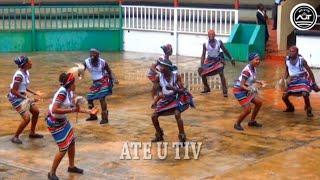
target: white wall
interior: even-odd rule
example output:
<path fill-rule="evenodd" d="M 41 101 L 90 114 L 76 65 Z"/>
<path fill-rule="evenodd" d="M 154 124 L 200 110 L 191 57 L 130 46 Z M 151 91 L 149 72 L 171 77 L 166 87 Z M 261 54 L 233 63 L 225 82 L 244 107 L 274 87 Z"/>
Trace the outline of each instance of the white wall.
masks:
<path fill-rule="evenodd" d="M 178 55 L 186 56 L 199 57 L 201 56 L 202 52 L 202 47 L 203 43 L 207 42 L 208 40 L 207 36 L 205 35 L 187 34 L 178 34 Z M 223 42 L 227 42 L 228 38 L 227 36 L 216 36 L 216 39 L 218 39 L 222 41 Z"/>
<path fill-rule="evenodd" d="M 124 51 L 140 52 L 151 53 L 156 53 L 163 54 L 162 50 L 160 47 L 165 44 L 171 44 L 173 48 L 173 53 L 178 55 L 185 56 L 200 57 L 202 52 L 202 44 L 207 41 L 207 35 L 187 34 L 177 34 L 177 43 L 175 40 L 174 35 L 168 32 L 155 32 L 145 31 L 133 30 L 127 31 L 129 30 L 124 30 Z M 228 38 L 227 36 L 218 36 L 215 38 L 222 40 L 222 42 L 227 42 Z"/>
<path fill-rule="evenodd" d="M 296 38 L 296 45 L 299 49 L 299 53 L 303 56 L 311 67 L 320 67 L 320 52 L 319 48 L 320 42 L 320 37 L 318 36 L 307 36 L 297 35 Z"/>

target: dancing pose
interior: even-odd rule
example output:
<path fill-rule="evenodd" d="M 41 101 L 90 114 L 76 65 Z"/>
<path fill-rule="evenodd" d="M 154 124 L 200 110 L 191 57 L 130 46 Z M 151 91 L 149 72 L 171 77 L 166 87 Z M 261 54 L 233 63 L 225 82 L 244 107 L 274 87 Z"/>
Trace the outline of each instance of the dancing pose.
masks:
<path fill-rule="evenodd" d="M 257 91 L 257 87 L 254 86 L 262 86 L 265 84 L 261 81 L 257 81 L 256 78 L 256 68 L 260 63 L 260 58 L 258 54 L 257 53 L 253 53 L 249 55 L 249 64 L 242 70 L 241 74 L 238 79 L 235 83 L 233 90 L 234 95 L 239 102 L 242 107 L 243 107 L 243 111 L 238 118 L 237 122 L 233 125 L 236 130 L 242 131 L 244 130 L 242 126 L 241 127 L 241 123 L 251 112 L 251 103 L 255 104 L 252 114 L 251 119 L 248 123 L 248 126 L 255 127 L 262 127 L 262 125 L 258 123 L 255 119 L 262 105 L 262 101 L 260 97 L 258 96 Z"/>
<path fill-rule="evenodd" d="M 157 75 L 158 77 L 160 72 L 159 67 L 159 60 L 166 60 L 171 62 L 169 63 L 173 63 L 169 59 L 172 54 L 172 48 L 171 44 L 168 44 L 161 46 L 162 51 L 163 49 L 164 55 L 158 58 L 156 62 L 157 63 L 153 63 L 150 68 L 147 75 L 149 79 L 153 84 L 152 92 L 152 96 L 153 98 L 158 94 L 156 93 L 160 93 L 160 92 L 156 90 L 160 88 L 158 86 L 157 88 L 157 83 L 155 82 Z M 173 70 L 177 71 L 177 67 L 175 66 L 173 66 Z"/>
<path fill-rule="evenodd" d="M 295 45 L 289 48 L 289 54 L 286 58 L 285 63 L 285 73 L 283 78 L 285 79 L 289 78 L 288 82 L 288 86 L 283 94 L 282 98 L 287 107 L 283 112 L 294 112 L 294 108 L 293 104 L 289 100 L 289 96 L 303 96 L 305 104 L 306 113 L 308 117 L 313 117 L 312 110 L 309 97 L 311 91 L 313 90 L 317 92 L 320 90 L 315 81 L 313 73 L 307 63 L 302 56 L 298 54 L 298 49 Z"/>
<path fill-rule="evenodd" d="M 159 60 L 159 66 L 160 74 L 156 77 L 155 82 L 160 89 L 161 92 L 153 103 L 152 107 L 156 109 L 152 116 L 152 121 L 156 131 L 155 137 L 151 142 L 163 141 L 163 131 L 160 127 L 159 121 L 158 120 L 159 116 L 175 115 L 179 131 L 179 135 L 178 135 L 180 142 L 184 143 L 186 140 L 186 136 L 184 130 L 183 122 L 181 118 L 181 113 L 186 110 L 189 106 L 194 107 L 192 99 L 192 95 L 184 89 L 181 79 L 180 75 L 175 70 L 174 72 L 174 67 L 170 61 L 165 59 L 161 59 L 163 60 Z"/>
<path fill-rule="evenodd" d="M 28 88 L 30 81 L 30 75 L 28 70 L 32 68 L 32 63 L 30 59 L 26 56 L 20 56 L 15 58 L 14 62 L 18 65 L 19 69 L 15 73 L 13 77 L 12 83 L 10 85 L 10 91 L 8 95 L 9 100 L 12 105 L 21 116 L 23 120 L 20 124 L 13 138 L 11 138 L 11 143 L 22 144 L 22 142 L 19 138 L 19 135 L 23 132 L 24 128 L 28 125 L 31 119 L 31 130 L 28 138 L 43 138 L 43 135 L 35 133 L 36 126 L 38 119 L 39 114 L 39 110 L 35 103 L 40 99 L 36 98 L 32 99 L 27 96 L 26 91 L 34 95 L 41 96 Z M 30 117 L 29 111 L 31 113 L 32 117 Z"/>
<path fill-rule="evenodd" d="M 107 105 L 105 97 L 112 94 L 113 83 L 113 79 L 112 72 L 109 66 L 105 60 L 99 57 L 99 51 L 95 49 L 91 49 L 90 52 L 90 57 L 86 59 L 84 63 L 85 69 L 86 70 L 87 68 L 91 75 L 92 81 L 93 79 L 93 84 L 90 88 L 90 92 L 87 95 L 88 104 L 90 109 L 94 108 L 94 106 L 93 101 L 98 99 L 100 102 L 101 108 L 102 110 L 101 115 L 101 119 L 100 124 L 104 124 L 108 123 L 109 119 L 108 118 L 108 114 Z M 96 120 L 98 119 L 96 115 L 89 115 L 91 116 L 85 120 L 90 121 Z"/>
<path fill-rule="evenodd" d="M 204 90 L 200 93 L 206 93 L 210 92 L 210 88 L 207 81 L 207 76 L 213 76 L 217 74 L 219 74 L 222 86 L 223 93 L 224 97 L 227 97 L 228 95 L 227 85 L 226 80 L 224 74 L 224 67 L 225 63 L 224 59 L 223 54 L 220 50 L 221 48 L 223 51 L 228 57 L 230 59 L 233 66 L 235 65 L 235 62 L 228 51 L 225 47 L 222 41 L 215 39 L 215 31 L 213 30 L 209 30 L 208 33 L 209 42 L 203 44 L 203 50 L 201 58 L 201 66 L 198 70 L 199 75 L 202 77 L 202 81 L 204 86 Z M 205 60 L 206 52 L 209 52 L 207 53 L 207 57 Z"/>
<path fill-rule="evenodd" d="M 56 153 L 52 166 L 51 170 L 48 174 L 48 179 L 53 180 L 58 180 L 58 177 L 56 175 L 56 170 L 67 151 L 68 153 L 69 163 L 68 172 L 82 174 L 84 170 L 77 168 L 74 164 L 75 150 L 75 140 L 73 128 L 67 118 L 66 114 L 71 113 L 77 112 L 91 114 L 93 115 L 97 113 L 97 109 L 85 110 L 81 110 L 79 105 L 74 101 L 73 97 L 73 93 L 76 87 L 75 84 L 75 79 L 72 73 L 62 73 L 59 78 L 61 86 L 55 94 L 51 104 L 50 103 L 48 116 L 46 118 L 48 128 L 57 144 L 59 148 L 59 152 Z"/>

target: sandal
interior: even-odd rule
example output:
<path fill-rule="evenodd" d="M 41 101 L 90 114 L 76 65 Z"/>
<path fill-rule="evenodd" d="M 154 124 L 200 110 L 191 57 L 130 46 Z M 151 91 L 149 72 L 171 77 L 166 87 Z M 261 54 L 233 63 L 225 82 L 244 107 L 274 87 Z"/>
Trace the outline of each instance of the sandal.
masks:
<path fill-rule="evenodd" d="M 234 124 L 234 129 L 241 131 L 244 131 L 243 127 L 239 124 Z"/>
<path fill-rule="evenodd" d="M 248 126 L 253 127 L 258 127 L 258 128 L 262 127 L 262 124 L 261 124 L 256 121 L 249 121 L 248 124 Z"/>
<path fill-rule="evenodd" d="M 11 137 L 11 142 L 17 144 L 22 144 L 22 141 L 17 137 L 13 137 L 12 139 Z"/>
<path fill-rule="evenodd" d="M 39 139 L 45 137 L 43 135 L 39 134 L 35 134 L 37 133 L 33 134 L 29 134 L 29 138 L 34 139 Z"/>
<path fill-rule="evenodd" d="M 70 173 L 74 173 L 83 174 L 83 169 L 77 168 L 75 165 L 74 167 L 70 168 L 72 167 L 68 167 L 68 172 Z"/>
<path fill-rule="evenodd" d="M 59 179 L 55 174 L 51 174 L 49 171 L 48 175 L 48 179 L 51 180 L 59 180 Z"/>

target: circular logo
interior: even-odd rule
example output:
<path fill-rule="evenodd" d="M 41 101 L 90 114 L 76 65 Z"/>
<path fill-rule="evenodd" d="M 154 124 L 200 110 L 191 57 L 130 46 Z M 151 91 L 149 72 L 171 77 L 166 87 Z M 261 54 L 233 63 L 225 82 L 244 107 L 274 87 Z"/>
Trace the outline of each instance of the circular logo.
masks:
<path fill-rule="evenodd" d="M 316 24 L 317 20 L 317 13 L 315 9 L 310 5 L 306 3 L 302 3 L 297 5 L 291 10 L 290 16 L 290 20 L 292 24 L 296 29 L 301 30 L 308 30 L 310 29 Z"/>

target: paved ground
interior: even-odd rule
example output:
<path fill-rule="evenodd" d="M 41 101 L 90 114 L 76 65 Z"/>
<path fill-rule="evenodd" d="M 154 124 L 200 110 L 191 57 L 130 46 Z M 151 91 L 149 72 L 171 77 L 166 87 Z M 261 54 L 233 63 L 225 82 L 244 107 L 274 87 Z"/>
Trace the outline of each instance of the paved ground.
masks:
<path fill-rule="evenodd" d="M 159 55 L 133 53 L 103 54 L 106 58 L 111 59 L 110 63 L 120 81 L 119 85 L 115 87 L 114 94 L 108 100 L 110 111 L 110 124 L 102 127 L 96 122 L 88 122 L 84 120 L 85 116 L 80 115 L 77 123 L 74 116 L 70 116 L 70 120 L 74 127 L 77 136 L 76 153 L 76 164 L 86 170 L 84 175 L 73 175 L 66 172 L 68 160 L 64 159 L 57 173 L 63 179 L 175 179 L 179 178 L 188 179 L 223 179 L 228 178 L 237 179 L 320 179 L 319 169 L 320 125 L 319 119 L 320 113 L 320 98 L 318 94 L 311 94 L 315 117 L 310 119 L 306 118 L 302 99 L 293 98 L 296 106 L 296 112 L 292 114 L 282 113 L 281 91 L 274 87 L 282 71 L 282 63 L 264 61 L 258 71 L 260 78 L 268 82 L 268 86 L 260 92 L 264 104 L 258 117 L 259 121 L 263 123 L 263 129 L 251 129 L 244 123 L 245 132 L 238 132 L 233 129 L 233 124 L 241 109 L 229 90 L 230 97 L 224 99 L 219 89 L 213 90 L 209 95 L 201 95 L 198 90 L 193 92 L 197 108 L 186 111 L 183 115 L 188 140 L 195 142 L 202 142 L 199 160 L 175 160 L 174 149 L 168 148 L 168 159 L 160 160 L 157 156 L 156 146 L 154 143 L 151 152 L 155 159 L 150 160 L 120 160 L 121 151 L 124 143 L 136 141 L 149 142 L 153 136 L 154 132 L 150 118 L 151 113 L 149 88 L 150 84 L 146 78 L 140 75 L 133 77 L 126 75 L 140 74 Z M 41 113 L 38 129 L 46 136 L 43 140 L 30 140 L 26 137 L 28 130 L 22 135 L 23 145 L 14 145 L 9 140 L 20 121 L 20 117 L 13 111 L 5 97 L 8 85 L 15 68 L 12 59 L 16 54 L 0 55 L 0 77 L 0 123 L 0 179 L 45 179 L 57 148 L 51 136 L 45 128 L 44 117 L 49 101 L 58 86 L 58 74 L 72 66 L 72 62 L 76 62 L 86 57 L 87 53 L 70 53 L 30 54 L 34 66 L 31 72 L 31 88 L 45 93 L 43 101 L 38 103 Z M 173 117 L 163 117 L 160 122 L 165 134 L 165 140 L 170 144 L 178 140 L 177 135 L 177 127 Z M 178 66 L 181 71 L 192 71 L 199 64 L 198 59 L 179 57 Z M 236 67 L 227 66 L 226 72 L 230 83 L 245 65 L 239 62 Z M 78 82 L 77 93 L 83 96 L 90 83 L 87 75 L 84 80 Z M 318 69 L 315 76 L 318 80 Z M 144 152 L 140 151 L 141 157 Z M 189 152 L 190 157 L 194 156 Z"/>

